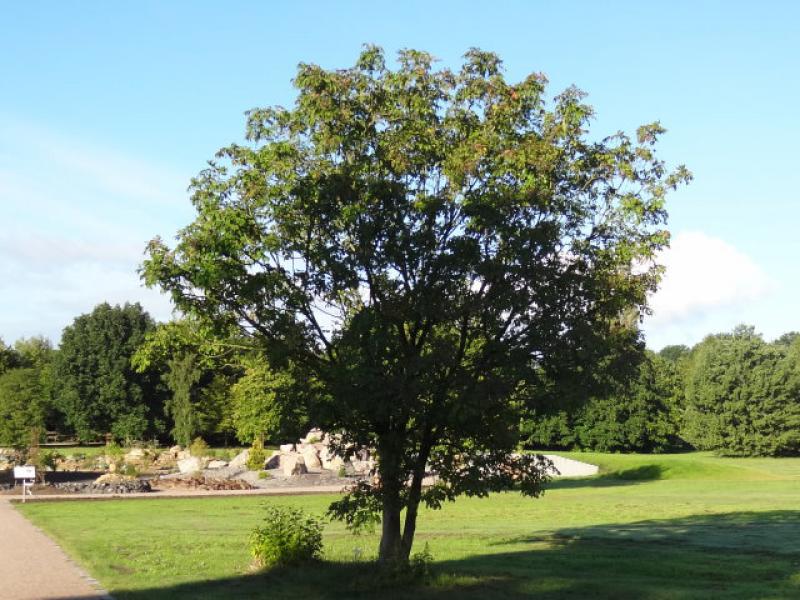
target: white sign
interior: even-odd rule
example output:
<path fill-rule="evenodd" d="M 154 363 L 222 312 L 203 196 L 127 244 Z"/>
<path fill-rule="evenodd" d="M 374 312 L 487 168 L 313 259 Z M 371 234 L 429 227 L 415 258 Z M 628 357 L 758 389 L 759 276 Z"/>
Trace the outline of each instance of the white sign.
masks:
<path fill-rule="evenodd" d="M 35 479 L 36 477 L 35 466 L 25 465 L 27 466 L 14 466 L 14 479 Z"/>

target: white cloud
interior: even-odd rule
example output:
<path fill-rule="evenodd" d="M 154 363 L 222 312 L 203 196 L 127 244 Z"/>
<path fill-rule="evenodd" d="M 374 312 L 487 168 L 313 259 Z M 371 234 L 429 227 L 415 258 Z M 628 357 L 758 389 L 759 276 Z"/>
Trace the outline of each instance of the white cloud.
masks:
<path fill-rule="evenodd" d="M 661 254 L 658 261 L 667 268 L 660 289 L 652 296 L 650 304 L 654 314 L 648 319 L 652 325 L 664 325 L 671 324 L 715 310 L 749 303 L 768 295 L 776 286 L 761 267 L 751 258 L 724 240 L 699 232 L 681 232 L 674 236 L 670 247 Z"/>

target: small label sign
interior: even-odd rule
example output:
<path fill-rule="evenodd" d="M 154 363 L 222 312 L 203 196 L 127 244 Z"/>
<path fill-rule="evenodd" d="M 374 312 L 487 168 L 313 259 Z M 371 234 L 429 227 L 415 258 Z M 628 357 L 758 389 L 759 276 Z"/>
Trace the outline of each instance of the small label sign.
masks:
<path fill-rule="evenodd" d="M 14 467 L 14 478 L 27 480 L 28 479 L 35 479 L 36 475 L 36 471 L 35 466 L 25 465 L 27 466 L 18 466 Z"/>

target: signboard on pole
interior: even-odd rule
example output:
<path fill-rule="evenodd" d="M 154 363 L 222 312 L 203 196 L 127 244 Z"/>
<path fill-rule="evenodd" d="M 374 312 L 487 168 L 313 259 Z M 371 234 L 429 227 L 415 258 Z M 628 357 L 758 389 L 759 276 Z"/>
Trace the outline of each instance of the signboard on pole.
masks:
<path fill-rule="evenodd" d="M 33 495 L 32 490 L 36 476 L 36 470 L 35 466 L 29 465 L 22 466 L 14 466 L 14 478 L 22 481 L 22 501 L 24 504 L 27 495 Z"/>
<path fill-rule="evenodd" d="M 29 465 L 23 466 L 14 466 L 14 478 L 26 480 L 27 479 L 34 480 L 36 476 L 36 470 L 35 466 Z"/>

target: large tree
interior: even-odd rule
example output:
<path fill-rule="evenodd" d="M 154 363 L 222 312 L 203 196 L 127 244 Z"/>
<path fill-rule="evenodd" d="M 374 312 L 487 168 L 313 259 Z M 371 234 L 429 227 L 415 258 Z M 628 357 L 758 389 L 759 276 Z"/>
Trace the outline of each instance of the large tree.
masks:
<path fill-rule="evenodd" d="M 47 408 L 47 404 L 44 398 L 40 372 L 34 368 L 17 368 L 0 375 L 0 445 L 10 446 L 22 450 L 33 444 L 37 443 L 45 425 L 45 416 Z"/>
<path fill-rule="evenodd" d="M 151 371 L 136 372 L 131 363 L 132 355 L 143 341 L 146 333 L 154 328 L 154 322 L 138 303 L 113 307 L 103 302 L 90 313 L 77 317 L 73 324 L 64 329 L 60 346 L 53 365 L 53 382 L 55 403 L 65 416 L 68 425 L 83 439 L 91 439 L 110 432 L 118 439 L 141 439 L 145 433 L 153 433 L 161 429 L 163 393 L 159 388 L 159 373 Z"/>
<path fill-rule="evenodd" d="M 800 453 L 800 339 L 787 344 L 783 342 L 768 344 L 751 327 L 739 326 L 732 333 L 709 336 L 694 348 L 687 371 L 686 400 L 683 434 L 686 439 L 699 449 L 716 451 L 730 455 L 796 455 Z"/>
<path fill-rule="evenodd" d="M 233 435 L 233 407 L 231 397 L 231 386 L 244 370 L 241 362 L 243 353 L 252 351 L 251 345 L 232 336 L 206 335 L 202 325 L 195 320 L 181 319 L 161 324 L 146 334 L 144 342 L 137 350 L 132 358 L 133 367 L 140 373 L 156 371 L 163 373 L 163 380 L 171 393 L 164 406 L 166 415 L 172 422 L 171 434 L 177 443 L 187 445 L 198 436 L 212 440 L 226 440 Z"/>
<path fill-rule="evenodd" d="M 377 479 L 359 486 L 332 509 L 353 524 L 379 514 L 382 519 L 381 560 L 406 559 L 412 546 L 420 501 L 435 506 L 460 494 L 484 494 L 518 485 L 525 494 L 539 495 L 544 475 L 536 456 L 517 455 L 520 405 L 535 400 L 543 386 L 591 381 L 592 368 L 620 337 L 630 342 L 629 328 L 621 326 L 622 315 L 645 310 L 647 293 L 657 286 L 656 252 L 666 244 L 664 194 L 689 176 L 683 168 L 669 173 L 653 153 L 660 125 L 641 126 L 635 141 L 621 132 L 602 139 L 587 135 L 592 110 L 572 87 L 547 103 L 544 76 L 534 73 L 518 83 L 506 82 L 498 56 L 477 50 L 468 51 L 461 70 L 436 69 L 429 54 L 410 50 L 400 52 L 396 69 L 387 68 L 382 50 L 370 46 L 352 68 L 333 71 L 302 63 L 294 81 L 298 94 L 294 107 L 255 109 L 248 114 L 246 144 L 228 146 L 192 183 L 196 219 L 181 231 L 175 248 L 153 239 L 142 272 L 147 283 L 168 290 L 180 309 L 223 327 L 234 325 L 268 350 L 273 366 L 289 360 L 326 392 L 309 398 L 311 419 L 341 433 L 338 449 L 343 455 L 369 446 L 378 452 Z M 429 468 L 439 473 L 439 484 L 424 490 L 421 483 Z"/>

